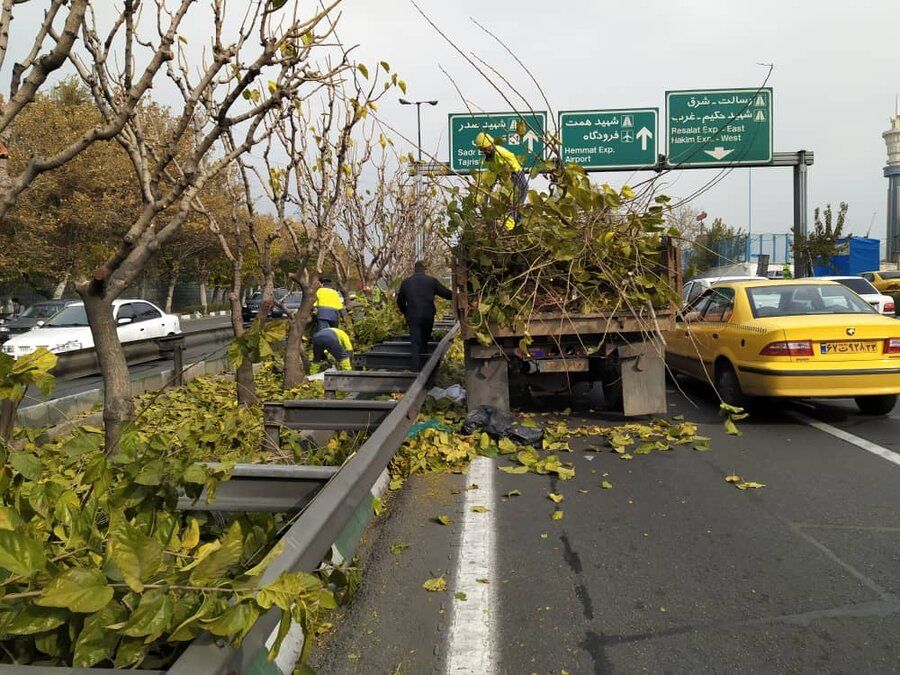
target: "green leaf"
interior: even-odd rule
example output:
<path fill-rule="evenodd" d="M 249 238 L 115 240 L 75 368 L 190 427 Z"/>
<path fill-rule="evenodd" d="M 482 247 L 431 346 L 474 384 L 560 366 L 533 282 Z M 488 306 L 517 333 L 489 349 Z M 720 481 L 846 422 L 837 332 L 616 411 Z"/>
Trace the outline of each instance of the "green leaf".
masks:
<path fill-rule="evenodd" d="M 474 505 L 471 510 L 474 512 L 479 513 L 484 513 L 490 511 L 488 510 L 491 510 L 484 506 L 480 505 Z"/>
<path fill-rule="evenodd" d="M 118 644 L 121 637 L 119 633 L 108 629 L 107 626 L 123 622 L 127 616 L 127 610 L 117 602 L 111 602 L 100 611 L 86 618 L 75 644 L 73 664 L 75 668 L 89 668 L 110 657 Z"/>
<path fill-rule="evenodd" d="M 30 635 L 52 630 L 66 622 L 69 617 L 65 610 L 58 608 L 41 607 L 29 604 L 21 607 L 14 617 L 5 627 L 5 632 L 11 635 Z"/>
<path fill-rule="evenodd" d="M 373 511 L 376 516 L 380 516 L 384 509 L 384 503 L 382 499 L 378 497 L 374 497 L 372 500 L 372 507 Z"/>
<path fill-rule="evenodd" d="M 506 493 L 506 498 L 508 499 L 514 496 L 521 496 L 522 492 L 518 489 L 514 489 Z"/>
<path fill-rule="evenodd" d="M 547 497 L 555 503 L 559 503 L 563 501 L 565 497 L 561 494 L 552 493 L 548 493 Z"/>
<path fill-rule="evenodd" d="M 288 0 L 269 0 L 269 11 L 276 11 L 284 7 Z"/>
<path fill-rule="evenodd" d="M 436 521 L 443 525 L 448 526 L 452 523 L 452 519 L 446 515 L 439 515 L 436 517 Z"/>
<path fill-rule="evenodd" d="M 0 530 L 14 531 L 24 526 L 23 520 L 16 510 L 10 507 L 2 506 L 0 509 Z"/>
<path fill-rule="evenodd" d="M 367 68 L 364 64 L 360 63 L 358 65 L 357 63 L 357 68 L 364 78 L 368 79 L 369 75 L 368 69 Z"/>
<path fill-rule="evenodd" d="M 149 647 L 145 642 L 143 638 L 132 638 L 126 637 L 121 640 L 114 661 L 115 668 L 127 668 L 140 664 L 143 660 Z"/>
<path fill-rule="evenodd" d="M 401 553 L 411 547 L 411 544 L 403 542 L 398 542 L 390 546 L 390 550 L 391 554 L 396 555 Z"/>
<path fill-rule="evenodd" d="M 245 631 L 254 623 L 261 613 L 260 608 L 254 603 L 245 601 L 231 606 L 219 617 L 205 624 L 205 628 L 212 634 L 222 637 L 228 637 Z"/>
<path fill-rule="evenodd" d="M 500 439 L 497 445 L 500 453 L 503 454 L 509 454 L 513 453 L 517 451 L 517 447 L 515 443 L 508 438 L 505 437 Z"/>
<path fill-rule="evenodd" d="M 7 530 L 0 530 L 0 567 L 8 570 L 14 574 L 29 578 L 42 570 L 46 563 L 46 557 L 42 543 L 27 536 L 20 530 L 13 531 Z"/>
<path fill-rule="evenodd" d="M 134 480 L 134 482 L 140 485 L 151 486 L 156 486 L 161 483 L 164 470 L 162 461 L 158 460 L 151 460 L 142 466 Z"/>
<path fill-rule="evenodd" d="M 560 520 L 564 517 L 564 512 L 561 510 L 556 510 L 552 513 L 551 518 L 553 520 Z"/>
<path fill-rule="evenodd" d="M 42 595 L 35 601 L 36 605 L 48 607 L 62 607 L 78 613 L 94 613 L 104 608 L 113 599 L 113 588 L 107 584 L 105 575 L 99 570 L 73 567 L 54 578 L 44 587 Z"/>
<path fill-rule="evenodd" d="M 503 466 L 498 468 L 500 471 L 511 474 L 524 474 L 529 472 L 529 466 Z"/>
<path fill-rule="evenodd" d="M 31 481 L 36 481 L 41 477 L 43 470 L 43 466 L 40 460 L 31 453 L 17 451 L 9 452 L 9 461 L 13 468 L 27 479 Z"/>
<path fill-rule="evenodd" d="M 121 573 L 126 584 L 134 591 L 139 593 L 143 591 L 143 583 L 151 578 L 157 571 L 162 563 L 163 555 L 163 548 L 156 539 L 147 536 L 127 521 L 121 511 L 112 513 L 110 518 L 109 535 L 107 546 L 107 558 L 112 561 Z"/>
<path fill-rule="evenodd" d="M 120 632 L 124 635 L 132 637 L 157 636 L 168 630 L 173 617 L 174 605 L 174 599 L 170 593 L 157 589 L 152 589 L 144 593 L 136 609 L 121 628 Z"/>
<path fill-rule="evenodd" d="M 447 590 L 447 583 L 444 576 L 434 578 L 430 578 L 425 581 L 422 586 L 424 589 L 430 592 L 442 592 Z"/>
<path fill-rule="evenodd" d="M 742 435 L 742 433 L 733 420 L 729 417 L 723 421 L 725 432 L 730 435 Z"/>
<path fill-rule="evenodd" d="M 605 480 L 601 482 L 601 488 L 604 489 L 611 489 L 614 485 L 610 482 Z"/>
<path fill-rule="evenodd" d="M 221 578 L 227 575 L 228 570 L 239 563 L 243 549 L 243 536 L 240 522 L 235 520 L 229 528 L 225 536 L 221 541 L 221 546 L 208 555 L 194 568 L 190 576 L 191 583 L 196 584 L 209 580 Z"/>
<path fill-rule="evenodd" d="M 260 562 L 249 570 L 244 573 L 247 576 L 258 576 L 266 570 L 273 560 L 275 560 L 284 551 L 285 543 L 284 539 L 282 538 L 274 545 Z"/>
<path fill-rule="evenodd" d="M 455 599 L 459 600 L 460 601 L 466 601 L 467 597 L 466 593 L 462 592 L 456 592 L 454 595 Z"/>
<path fill-rule="evenodd" d="M 202 485 L 206 483 L 208 477 L 208 473 L 204 465 L 197 463 L 193 463 L 185 471 L 182 477 L 182 481 L 187 483 L 200 484 Z"/>

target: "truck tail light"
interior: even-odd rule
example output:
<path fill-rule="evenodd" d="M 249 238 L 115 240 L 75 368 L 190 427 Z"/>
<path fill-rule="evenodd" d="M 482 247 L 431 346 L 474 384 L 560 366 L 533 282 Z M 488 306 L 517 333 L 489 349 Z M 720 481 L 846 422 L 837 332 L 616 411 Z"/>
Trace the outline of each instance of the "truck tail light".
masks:
<path fill-rule="evenodd" d="M 794 340 L 792 341 L 783 341 L 773 342 L 766 346 L 760 353 L 760 355 L 767 356 L 790 356 L 794 357 L 803 356 L 813 356 L 812 344 L 812 340 Z"/>
<path fill-rule="evenodd" d="M 895 314 L 895 302 L 886 302 L 883 309 L 883 314 Z"/>
<path fill-rule="evenodd" d="M 883 353 L 886 354 L 900 354 L 900 338 L 885 338 Z"/>

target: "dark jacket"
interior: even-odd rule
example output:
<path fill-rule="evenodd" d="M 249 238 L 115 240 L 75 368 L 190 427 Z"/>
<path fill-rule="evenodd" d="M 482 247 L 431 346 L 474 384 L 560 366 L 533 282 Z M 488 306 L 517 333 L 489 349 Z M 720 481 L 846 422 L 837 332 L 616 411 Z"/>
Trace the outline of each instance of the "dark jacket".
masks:
<path fill-rule="evenodd" d="M 436 279 L 424 273 L 416 273 L 404 280 L 401 284 L 397 298 L 397 304 L 401 312 L 409 319 L 422 319 L 433 318 L 436 312 L 434 301 L 435 295 L 447 299 L 452 299 L 452 292 L 444 286 Z"/>

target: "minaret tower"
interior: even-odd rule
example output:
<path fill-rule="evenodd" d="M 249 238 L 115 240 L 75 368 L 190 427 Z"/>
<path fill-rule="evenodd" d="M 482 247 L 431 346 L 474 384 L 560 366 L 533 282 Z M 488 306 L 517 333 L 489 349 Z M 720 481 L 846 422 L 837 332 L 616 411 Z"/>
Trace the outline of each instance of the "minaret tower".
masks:
<path fill-rule="evenodd" d="M 888 178 L 889 183 L 888 188 L 886 234 L 886 260 L 896 263 L 900 262 L 900 95 L 897 95 L 895 114 L 890 120 L 891 128 L 882 134 L 886 144 L 888 157 L 887 164 L 884 169 L 884 176 Z"/>

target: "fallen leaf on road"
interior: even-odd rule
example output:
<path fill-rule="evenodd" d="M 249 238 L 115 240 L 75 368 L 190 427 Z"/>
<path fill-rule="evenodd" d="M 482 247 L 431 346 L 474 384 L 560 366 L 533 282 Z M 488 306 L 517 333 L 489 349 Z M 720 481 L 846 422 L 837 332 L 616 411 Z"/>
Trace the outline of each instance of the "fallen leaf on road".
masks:
<path fill-rule="evenodd" d="M 625 460 L 629 460 L 633 459 L 633 456 L 630 454 L 626 453 L 620 455 L 620 459 Z"/>
<path fill-rule="evenodd" d="M 458 600 L 462 601 L 466 601 L 467 597 L 466 593 L 462 592 L 458 592 L 454 594 L 454 597 Z"/>
<path fill-rule="evenodd" d="M 738 483 L 742 481 L 741 477 L 735 474 L 733 474 L 725 477 L 725 481 L 728 483 Z"/>
<path fill-rule="evenodd" d="M 390 546 L 390 550 L 391 554 L 396 555 L 400 554 L 407 549 L 410 548 L 411 544 L 403 542 L 398 542 Z"/>
<path fill-rule="evenodd" d="M 382 498 L 375 497 L 372 501 L 372 507 L 374 512 L 377 517 L 383 512 L 384 508 L 384 504 Z"/>
<path fill-rule="evenodd" d="M 440 515 L 436 517 L 436 521 L 443 525 L 448 526 L 452 523 L 452 519 L 446 515 Z"/>
<path fill-rule="evenodd" d="M 511 474 L 523 474 L 528 473 L 529 469 L 527 466 L 504 466 L 499 468 L 500 471 Z"/>
<path fill-rule="evenodd" d="M 506 498 L 508 499 L 513 496 L 521 496 L 522 492 L 518 489 L 514 489 L 506 493 Z"/>
<path fill-rule="evenodd" d="M 589 492 L 589 490 L 585 489 L 579 489 L 578 492 L 582 494 L 588 494 Z"/>
<path fill-rule="evenodd" d="M 474 512 L 481 513 L 487 512 L 490 510 L 486 507 L 481 505 L 476 505 L 472 507 L 472 511 Z"/>
<path fill-rule="evenodd" d="M 614 486 L 611 482 L 604 480 L 601 484 L 601 488 L 606 489 L 610 489 Z"/>
<path fill-rule="evenodd" d="M 761 483 L 750 481 L 740 482 L 735 485 L 735 487 L 741 490 L 752 489 L 756 489 L 764 487 L 766 485 Z"/>
<path fill-rule="evenodd" d="M 476 582 L 484 584 L 488 584 L 490 583 L 488 579 L 484 578 L 478 578 L 477 577 Z"/>
<path fill-rule="evenodd" d="M 564 496 L 562 494 L 552 493 L 548 493 L 547 497 L 553 501 L 553 502 L 558 504 L 564 500 Z"/>
<path fill-rule="evenodd" d="M 544 532 L 542 533 L 540 533 L 540 538 L 545 539 L 549 538 L 548 537 L 548 533 Z"/>
<path fill-rule="evenodd" d="M 553 520 L 560 520 L 563 518 L 564 512 L 561 510 L 557 510 L 552 513 L 551 518 Z"/>
<path fill-rule="evenodd" d="M 426 590 L 432 592 L 436 592 L 445 591 L 447 587 L 447 583 L 444 577 L 441 576 L 436 578 L 430 578 L 423 583 L 422 587 Z"/>
<path fill-rule="evenodd" d="M 479 486 L 478 485 L 474 483 L 468 486 L 467 486 L 466 490 L 475 490 L 479 489 Z"/>

